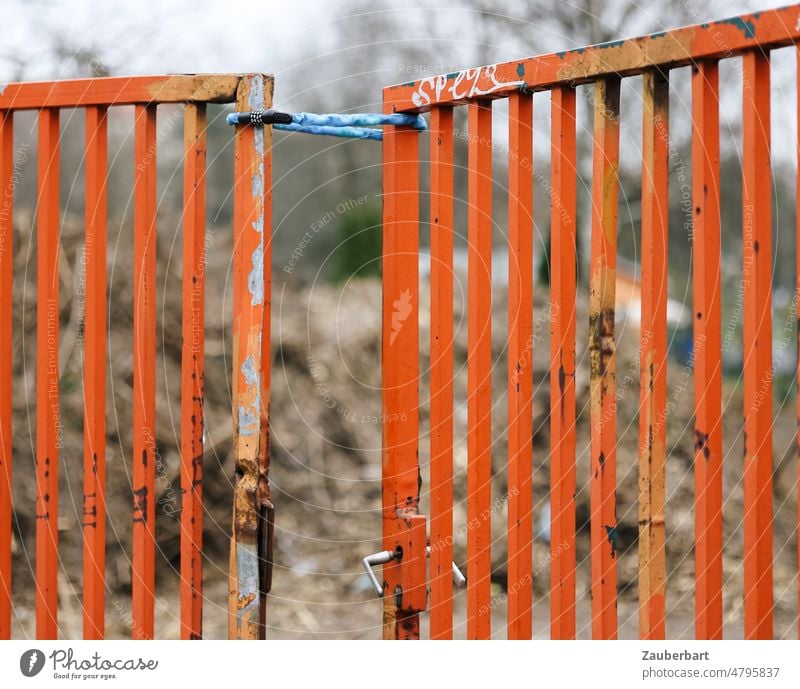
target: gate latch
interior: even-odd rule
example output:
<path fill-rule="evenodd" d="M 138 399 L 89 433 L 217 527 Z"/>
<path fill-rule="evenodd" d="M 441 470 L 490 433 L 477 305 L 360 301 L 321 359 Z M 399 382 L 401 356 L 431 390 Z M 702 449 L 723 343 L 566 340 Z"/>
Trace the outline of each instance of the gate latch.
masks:
<path fill-rule="evenodd" d="M 386 564 L 402 557 L 402 551 L 397 550 L 393 551 L 385 550 L 367 556 L 363 558 L 362 563 L 366 573 L 377 595 L 382 598 L 384 592 L 382 584 L 379 581 L 373 569 L 374 566 Z M 466 583 L 466 578 L 454 561 L 452 565 L 453 581 L 456 586 L 463 587 Z M 427 555 L 430 556 L 431 550 L 431 546 L 427 545 L 426 549 Z"/>

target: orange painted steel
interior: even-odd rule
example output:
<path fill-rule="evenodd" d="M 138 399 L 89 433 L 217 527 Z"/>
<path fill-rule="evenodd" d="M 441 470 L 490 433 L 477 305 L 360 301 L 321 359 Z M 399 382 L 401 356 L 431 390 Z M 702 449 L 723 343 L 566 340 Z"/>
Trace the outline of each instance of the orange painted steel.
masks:
<path fill-rule="evenodd" d="M 14 192 L 13 113 L 0 111 L 0 296 L 0 387 L 0 639 L 11 638 L 12 546 L 12 461 L 12 441 L 13 339 L 13 212 Z"/>
<path fill-rule="evenodd" d="M 533 102 L 531 94 L 517 93 L 509 97 L 508 277 L 508 506 L 508 639 L 530 639 L 532 635 L 533 541 L 532 447 L 533 421 L 532 415 L 533 307 Z"/>
<path fill-rule="evenodd" d="M 721 283 L 720 262 L 721 248 L 720 192 L 719 77 L 718 62 L 702 60 L 692 70 L 692 187 L 693 209 L 692 233 L 694 309 L 695 421 L 694 433 L 695 441 L 695 561 L 696 583 L 695 606 L 695 634 L 698 639 L 721 639 L 723 624 L 723 597 L 722 440 Z"/>
<path fill-rule="evenodd" d="M 800 486 L 800 320 L 797 329 L 797 380 L 798 402 L 797 457 L 798 461 L 797 472 L 797 485 Z M 797 304 L 800 304 L 800 248 L 796 248 L 796 274 L 797 286 L 795 299 Z M 796 50 L 796 77 L 798 86 L 800 86 L 800 44 Z M 797 611 L 798 635 L 800 639 L 800 576 L 798 576 L 798 606 Z M 800 247 L 800 213 L 796 213 L 796 247 Z M 800 89 L 796 90 L 796 123 L 800 122 Z M 797 525 L 798 538 L 800 538 L 800 492 L 797 496 Z M 797 169 L 800 170 L 800 138 L 799 136 L 797 154 Z M 800 199 L 800 172 L 797 176 L 797 198 Z M 798 573 L 800 573 L 800 547 L 798 547 L 797 558 Z M 800 131 L 800 124 L 797 125 Z"/>
<path fill-rule="evenodd" d="M 422 518 L 419 514 L 418 414 L 419 342 L 419 132 L 407 127 L 386 127 L 383 140 L 384 188 L 382 265 L 383 272 L 382 337 L 383 422 L 382 487 L 383 543 L 385 550 L 396 551 L 402 534 L 410 531 Z M 417 542 L 413 553 L 403 553 L 403 559 L 384 566 L 383 639 L 416 639 L 420 636 L 419 614 L 426 606 L 415 597 L 409 600 L 403 587 L 408 585 L 404 573 L 425 557 L 425 549 Z M 415 570 L 422 573 L 422 581 L 417 580 L 415 588 L 425 587 L 424 568 Z"/>
<path fill-rule="evenodd" d="M 791 6 L 763 11 L 699 25 L 683 27 L 646 36 L 590 46 L 428 77 L 417 81 L 386 87 L 383 98 L 393 102 L 395 112 L 423 112 L 438 104 L 463 104 L 477 99 L 504 98 L 521 88 L 533 91 L 549 90 L 558 85 L 589 83 L 609 77 L 631 76 L 655 67 L 667 69 L 688 65 L 700 59 L 729 58 L 751 49 L 766 49 L 792 45 L 800 40 L 799 6 Z"/>
<path fill-rule="evenodd" d="M 37 269 L 37 337 L 36 492 L 37 496 L 36 517 L 36 634 L 38 639 L 56 639 L 58 635 L 58 491 L 60 435 L 59 392 L 59 273 L 58 266 L 60 218 L 59 213 L 59 173 L 60 165 L 59 110 L 46 108 L 39 112 L 38 128 Z"/>
<path fill-rule="evenodd" d="M 666 574 L 665 513 L 667 393 L 667 332 L 669 188 L 669 76 L 656 70 L 645 73 L 643 81 L 643 141 L 641 242 L 642 246 L 641 271 L 640 393 L 639 480 L 639 634 L 643 640 L 665 639 L 666 634 L 665 586 Z"/>
<path fill-rule="evenodd" d="M 237 88 L 241 77 L 229 74 L 200 74 L 196 75 L 159 75 L 149 76 L 93 78 L 55 81 L 15 83 L 6 84 L 0 96 L 0 110 L 12 109 L 17 110 L 46 108 L 67 108 L 97 106 L 153 104 L 161 103 L 202 102 L 229 103 L 234 101 Z"/>
<path fill-rule="evenodd" d="M 266 626 L 266 596 L 270 588 L 273 515 L 268 476 L 269 463 L 270 299 L 271 229 L 271 128 L 265 127 L 237 126 L 234 137 L 234 266 L 233 385 L 235 478 L 232 535 L 230 557 L 229 638 L 257 639 L 264 637 Z M 236 108 L 240 111 L 270 108 L 272 101 L 273 81 L 271 77 L 255 74 L 242 78 L 236 96 Z"/>
<path fill-rule="evenodd" d="M 155 468 L 157 450 L 155 432 L 156 354 L 156 108 L 152 105 L 137 105 L 135 109 L 134 235 L 133 336 L 133 490 L 132 633 L 134 639 L 154 639 L 155 561 Z"/>
<path fill-rule="evenodd" d="M 772 374 L 772 233 L 770 139 L 770 57 L 759 50 L 746 53 L 743 57 L 743 135 L 742 156 L 743 178 L 743 264 L 742 273 L 744 305 L 743 341 L 745 445 L 744 470 L 744 617 L 745 637 L 749 639 L 770 639 L 773 633 L 772 546 Z"/>
<path fill-rule="evenodd" d="M 451 639 L 453 632 L 453 585 L 451 564 L 453 560 L 453 321 L 453 226 L 454 222 L 453 109 L 446 106 L 432 109 L 430 127 L 431 186 L 430 191 L 430 251 L 431 309 L 430 342 L 431 361 L 430 370 L 430 570 L 430 634 L 432 639 Z"/>
<path fill-rule="evenodd" d="M 204 420 L 204 324 L 206 179 L 206 107 L 204 103 L 188 103 L 184 110 L 184 180 L 182 333 L 181 422 L 181 637 L 185 639 L 202 639 L 202 538 L 203 530 L 202 475 Z"/>
<path fill-rule="evenodd" d="M 106 357 L 105 352 L 107 275 L 106 270 L 107 227 L 107 106 L 91 106 L 86 109 L 86 140 L 85 144 L 86 188 L 85 226 L 86 266 L 85 341 L 83 367 L 84 383 L 84 416 L 83 559 L 83 577 L 84 639 L 100 639 L 104 637 L 105 591 L 106 491 Z"/>
<path fill-rule="evenodd" d="M 551 93 L 551 111 L 550 272 L 551 277 L 550 296 L 551 349 L 550 364 L 550 411 L 551 551 L 551 638 L 556 639 L 574 639 L 576 631 L 576 539 L 575 524 L 576 458 L 575 422 L 576 408 L 575 375 L 576 241 L 576 93 L 572 87 L 558 87 Z"/>
<path fill-rule="evenodd" d="M 592 636 L 598 639 L 615 639 L 617 635 L 617 589 L 616 459 L 616 419 L 615 296 L 618 201 L 620 83 L 618 79 L 612 78 L 596 82 L 594 93 L 594 142 L 593 163 L 589 317 L 590 387 L 590 424 L 591 428 L 590 469 Z"/>
<path fill-rule="evenodd" d="M 491 518 L 491 401 L 491 266 L 492 244 L 492 109 L 489 101 L 475 101 L 468 106 L 468 165 L 468 390 L 467 399 L 468 411 L 467 542 L 467 637 L 471 639 L 488 639 L 491 634 Z"/>

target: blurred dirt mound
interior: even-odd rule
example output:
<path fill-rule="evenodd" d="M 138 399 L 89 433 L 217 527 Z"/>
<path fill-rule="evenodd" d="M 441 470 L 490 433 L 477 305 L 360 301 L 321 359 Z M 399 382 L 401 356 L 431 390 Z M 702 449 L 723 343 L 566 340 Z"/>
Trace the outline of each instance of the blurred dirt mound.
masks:
<path fill-rule="evenodd" d="M 381 284 L 376 279 L 354 279 L 342 284 L 303 283 L 274 270 L 271 429 L 273 500 L 276 507 L 276 560 L 269 609 L 270 638 L 380 637 L 381 608 L 361 571 L 360 558 L 380 549 L 381 383 L 380 368 Z M 206 637 L 224 637 L 231 491 L 230 336 L 230 227 L 213 228 L 207 268 L 206 389 L 207 450 L 204 458 Z M 108 465 L 108 636 L 129 636 L 132 406 L 132 254 L 130 226 L 109 230 Z M 180 260 L 179 217 L 159 217 L 158 290 L 158 329 L 157 635 L 177 637 L 179 544 Z M 60 275 L 61 397 L 64 443 L 60 460 L 61 624 L 64 637 L 80 637 L 83 392 L 82 385 L 83 223 L 68 216 L 62 226 Z M 15 238 L 14 331 L 14 486 L 15 508 L 14 587 L 17 637 L 33 634 L 35 384 L 36 244 L 32 217 L 21 213 Z M 692 635 L 694 515 L 692 400 L 692 366 L 670 362 L 668 401 L 667 529 L 669 636 Z M 635 636 L 637 577 L 638 331 L 624 321 L 617 326 L 618 485 L 620 621 Z M 535 288 L 533 360 L 534 380 L 534 587 L 536 601 L 546 601 L 549 584 L 549 307 L 546 289 Z M 775 577 L 777 636 L 791 628 L 796 600 L 796 532 L 795 415 L 789 405 L 776 404 L 775 445 Z M 495 633 L 503 635 L 506 544 L 506 295 L 502 285 L 494 290 L 493 345 L 493 589 L 497 597 Z M 737 386 L 725 383 L 725 608 L 732 636 L 742 633 L 742 491 L 741 396 Z M 579 619 L 588 620 L 589 586 L 588 396 L 587 307 L 583 293 L 578 298 L 578 441 L 577 542 Z M 464 565 L 466 539 L 466 305 L 459 297 L 455 305 L 455 560 Z M 421 287 L 421 420 L 422 511 L 428 513 L 428 402 L 429 330 L 427 285 Z M 536 629 L 545 630 L 547 615 L 535 615 Z M 463 274 L 456 295 L 467 293 Z M 462 592 L 455 608 L 463 612 Z"/>

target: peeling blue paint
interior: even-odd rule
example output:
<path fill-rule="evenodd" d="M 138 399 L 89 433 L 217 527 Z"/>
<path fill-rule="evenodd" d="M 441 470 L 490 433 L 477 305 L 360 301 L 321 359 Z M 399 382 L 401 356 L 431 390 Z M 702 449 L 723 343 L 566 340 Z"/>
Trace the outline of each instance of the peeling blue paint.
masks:
<path fill-rule="evenodd" d="M 716 24 L 721 25 L 729 24 L 742 31 L 746 38 L 755 38 L 756 34 L 755 26 L 752 21 L 747 21 L 742 17 L 734 17 L 727 19 L 718 21 Z"/>
<path fill-rule="evenodd" d="M 567 50 L 558 52 L 555 54 L 562 60 L 569 55 L 582 55 L 586 52 L 586 47 L 579 47 L 581 48 Z"/>
<path fill-rule="evenodd" d="M 250 91 L 248 95 L 248 104 L 251 110 L 260 110 L 264 108 L 264 81 L 261 76 L 257 75 L 251 78 L 250 85 Z M 264 142 L 264 129 L 259 126 L 254 129 L 254 142 L 257 153 L 262 157 L 265 151 Z M 263 168 L 261 173 L 263 177 Z"/>
<path fill-rule="evenodd" d="M 525 76 L 525 68 L 524 64 L 520 62 L 517 67 L 516 72 L 519 77 L 522 78 Z"/>
<path fill-rule="evenodd" d="M 598 44 L 594 47 L 598 49 L 606 49 L 618 47 L 622 46 L 627 40 L 621 39 L 620 40 L 616 40 Z"/>
<path fill-rule="evenodd" d="M 239 436 L 252 436 L 256 434 L 258 430 L 258 417 L 249 410 L 243 406 L 238 406 L 238 420 L 237 424 Z"/>
<path fill-rule="evenodd" d="M 264 90 L 263 78 L 259 75 L 254 75 L 250 81 L 250 91 L 248 97 L 248 104 L 251 110 L 254 110 L 263 108 Z"/>
<path fill-rule="evenodd" d="M 263 244 L 259 244 L 253 252 L 251 259 L 252 268 L 248 276 L 248 289 L 251 295 L 251 304 L 255 306 L 263 303 L 264 295 L 264 253 Z"/>
<path fill-rule="evenodd" d="M 237 542 L 236 547 L 237 571 L 237 592 L 239 600 L 250 598 L 249 603 L 237 609 L 237 616 L 240 623 L 249 616 L 251 610 L 259 606 L 259 560 L 256 548 L 252 545 Z"/>
<path fill-rule="evenodd" d="M 259 198 L 263 196 L 264 188 L 263 181 L 263 177 L 259 170 L 253 174 L 251 182 L 251 193 L 254 198 Z"/>
<path fill-rule="evenodd" d="M 241 369 L 247 383 L 252 386 L 258 384 L 259 380 L 259 375 L 255 367 L 255 363 L 252 356 L 248 356 L 244 363 L 242 365 Z"/>

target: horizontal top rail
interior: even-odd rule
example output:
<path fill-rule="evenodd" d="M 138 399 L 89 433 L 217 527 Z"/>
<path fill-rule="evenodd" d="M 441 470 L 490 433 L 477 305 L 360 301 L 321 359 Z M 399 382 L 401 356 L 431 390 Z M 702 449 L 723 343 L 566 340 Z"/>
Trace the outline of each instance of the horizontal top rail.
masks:
<path fill-rule="evenodd" d="M 534 91 L 547 89 L 562 83 L 578 84 L 613 75 L 630 76 L 654 67 L 672 68 L 689 64 L 694 60 L 727 58 L 752 48 L 770 49 L 790 45 L 800 40 L 800 3 L 790 6 L 652 34 L 647 36 L 609 42 L 582 48 L 468 69 L 387 87 L 384 91 L 384 102 L 395 112 L 426 112 L 434 105 L 455 105 L 479 98 L 502 98 L 519 89 Z"/>
<path fill-rule="evenodd" d="M 188 102 L 231 103 L 235 101 L 237 88 L 244 75 L 228 74 L 198 74 L 194 75 L 158 75 L 127 77 L 108 77 L 67 80 L 0 84 L 0 110 L 15 110 L 36 109 L 45 107 L 64 108 L 104 105 L 115 106 L 149 103 L 173 103 Z M 272 80 L 272 75 L 263 75 L 267 79 Z"/>

